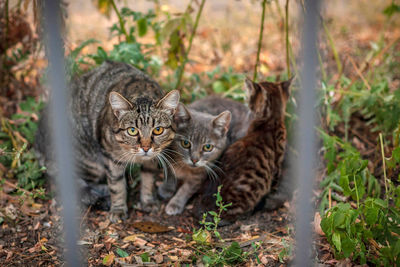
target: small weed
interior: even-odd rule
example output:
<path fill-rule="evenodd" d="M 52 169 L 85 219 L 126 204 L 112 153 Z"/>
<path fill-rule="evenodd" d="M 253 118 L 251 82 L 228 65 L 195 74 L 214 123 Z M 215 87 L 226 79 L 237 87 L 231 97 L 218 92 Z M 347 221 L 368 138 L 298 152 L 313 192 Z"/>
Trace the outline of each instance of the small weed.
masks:
<path fill-rule="evenodd" d="M 240 246 L 239 242 L 233 242 L 229 245 L 224 245 L 224 241 L 218 231 L 218 226 L 221 221 L 221 216 L 222 212 L 227 210 L 227 208 L 231 206 L 231 203 L 225 204 L 223 202 L 220 192 L 222 186 L 219 186 L 216 194 L 213 195 L 216 197 L 216 205 L 219 211 L 209 211 L 203 214 L 203 218 L 200 223 L 204 227 L 193 231 L 192 239 L 196 242 L 195 248 L 199 257 L 200 255 L 203 262 L 206 266 L 231 266 L 243 262 L 254 254 L 258 262 L 260 261 L 257 256 L 257 252 L 260 248 L 260 244 L 252 244 L 253 252 L 245 252 Z M 218 239 L 219 243 L 214 243 L 213 239 Z M 211 217 L 212 221 L 207 221 L 207 217 Z"/>
<path fill-rule="evenodd" d="M 34 141 L 34 135 L 37 129 L 37 122 L 38 114 L 43 105 L 41 102 L 37 103 L 33 98 L 29 98 L 25 101 L 19 104 L 20 112 L 17 113 L 11 116 L 11 119 L 1 118 L 0 145 L 0 150 L 1 152 L 0 163 L 8 169 L 6 176 L 8 178 L 18 178 L 18 189 L 24 189 L 24 191 L 19 190 L 17 191 L 26 192 L 25 190 L 32 190 L 33 197 L 43 196 L 41 188 L 45 182 L 43 175 L 45 168 L 41 167 L 36 159 L 31 145 Z"/>
<path fill-rule="evenodd" d="M 325 148 L 325 158 L 327 162 L 327 177 L 322 181 L 321 186 L 324 190 L 322 196 L 320 210 L 323 215 L 321 226 L 329 242 L 333 246 L 336 259 L 352 257 L 354 261 L 358 260 L 361 264 L 372 263 L 378 265 L 390 266 L 399 265 L 400 261 L 400 241 L 398 237 L 400 230 L 398 226 L 400 222 L 400 185 L 396 185 L 385 177 L 385 194 L 381 197 L 380 185 L 367 168 L 369 160 L 363 160 L 358 151 L 338 138 L 330 136 L 321 132 Z M 399 149 L 395 149 L 390 159 L 381 159 L 393 166 L 400 163 Z M 340 203 L 323 213 L 328 203 L 328 190 L 332 191 L 332 198 Z M 357 204 L 344 203 L 344 201 L 351 201 Z M 343 195 L 344 199 L 336 196 Z M 383 149 L 383 141 L 381 144 Z"/>

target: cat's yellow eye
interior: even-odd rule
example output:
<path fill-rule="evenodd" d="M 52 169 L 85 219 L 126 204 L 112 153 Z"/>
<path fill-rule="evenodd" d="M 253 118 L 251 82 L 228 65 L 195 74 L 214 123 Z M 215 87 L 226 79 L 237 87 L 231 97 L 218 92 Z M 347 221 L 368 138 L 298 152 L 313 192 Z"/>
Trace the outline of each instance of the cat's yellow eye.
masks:
<path fill-rule="evenodd" d="M 207 152 L 209 152 L 213 150 L 214 146 L 211 144 L 206 144 L 203 146 L 203 150 Z"/>
<path fill-rule="evenodd" d="M 135 127 L 131 127 L 127 129 L 128 134 L 132 136 L 134 136 L 138 135 L 138 131 Z"/>
<path fill-rule="evenodd" d="M 182 147 L 187 149 L 191 147 L 191 145 L 189 141 L 187 140 L 183 140 L 182 139 L 181 144 Z"/>
<path fill-rule="evenodd" d="M 159 135 L 163 133 L 164 132 L 164 128 L 160 126 L 153 129 L 153 134 L 155 135 Z"/>

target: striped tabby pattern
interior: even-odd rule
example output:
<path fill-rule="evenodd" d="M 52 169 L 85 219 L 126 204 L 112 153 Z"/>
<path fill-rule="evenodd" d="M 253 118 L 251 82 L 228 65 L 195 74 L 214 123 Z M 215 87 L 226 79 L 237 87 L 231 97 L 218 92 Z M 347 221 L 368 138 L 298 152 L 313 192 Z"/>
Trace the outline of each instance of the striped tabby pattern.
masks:
<path fill-rule="evenodd" d="M 232 206 L 222 215 L 225 220 L 231 221 L 242 215 L 252 212 L 265 195 L 271 192 L 272 187 L 276 184 L 282 173 L 282 164 L 285 152 L 286 142 L 286 130 L 284 122 L 286 105 L 289 95 L 289 88 L 291 80 L 279 83 L 264 82 L 256 83 L 246 79 L 245 86 L 247 90 L 249 107 L 253 112 L 255 117 L 252 121 L 245 137 L 241 138 L 230 146 L 224 153 L 221 159 L 223 174 L 221 181 L 222 186 L 221 194 L 222 198 L 225 203 L 232 203 Z M 205 206 L 209 205 L 215 200 L 208 195 L 202 202 Z"/>
<path fill-rule="evenodd" d="M 124 174 L 127 164 L 136 162 L 147 164 L 159 156 L 162 152 L 174 139 L 175 131 L 173 116 L 179 101 L 179 93 L 175 90 L 165 95 L 159 85 L 149 77 L 134 67 L 123 63 L 107 62 L 71 82 L 72 97 L 70 103 L 70 114 L 76 158 L 78 182 L 82 192 L 82 203 L 91 205 L 109 193 L 111 198 L 110 220 L 114 222 L 127 216 L 127 190 Z M 42 164 L 46 166 L 51 177 L 57 174 L 52 161 L 51 148 L 47 141 L 49 136 L 44 123 L 50 114 L 45 110 L 41 119 L 35 145 L 38 156 Z M 147 206 L 153 203 L 152 191 L 153 177 L 146 172 L 142 172 L 141 199 L 143 205 Z M 98 184 L 107 181 L 107 186 Z"/>

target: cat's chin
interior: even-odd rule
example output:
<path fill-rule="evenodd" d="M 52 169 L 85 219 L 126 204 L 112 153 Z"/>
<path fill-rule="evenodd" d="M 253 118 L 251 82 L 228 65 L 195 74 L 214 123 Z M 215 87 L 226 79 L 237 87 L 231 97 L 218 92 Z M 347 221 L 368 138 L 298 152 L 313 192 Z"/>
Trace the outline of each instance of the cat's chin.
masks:
<path fill-rule="evenodd" d="M 140 163 L 146 162 L 149 161 L 156 159 L 156 155 L 158 154 L 154 153 L 150 155 L 136 155 L 135 160 L 135 162 Z"/>

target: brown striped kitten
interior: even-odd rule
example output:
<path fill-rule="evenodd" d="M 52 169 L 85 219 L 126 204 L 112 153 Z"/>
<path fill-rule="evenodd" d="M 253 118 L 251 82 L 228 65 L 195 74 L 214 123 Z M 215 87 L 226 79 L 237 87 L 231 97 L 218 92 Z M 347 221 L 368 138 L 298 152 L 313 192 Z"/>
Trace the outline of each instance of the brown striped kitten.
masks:
<path fill-rule="evenodd" d="M 211 96 L 194 102 L 186 108 L 184 105 L 180 104 L 175 115 L 175 119 L 177 127 L 177 133 L 171 148 L 176 152 L 172 154 L 172 164 L 175 171 L 176 177 L 182 184 L 166 206 L 165 211 L 168 215 L 174 215 L 182 212 L 186 203 L 193 194 L 197 192 L 199 188 L 208 175 L 212 180 L 217 180 L 220 170 L 216 162 L 227 146 L 240 137 L 244 136 L 248 126 L 249 116 L 251 116 L 250 110 L 244 105 L 235 101 L 215 96 Z M 161 187 L 159 187 L 159 195 L 165 198 L 171 197 L 175 191 L 175 185 L 173 179 L 166 179 Z"/>
<path fill-rule="evenodd" d="M 246 78 L 245 85 L 248 95 L 248 104 L 255 117 L 251 123 L 246 135 L 231 145 L 224 153 L 220 161 L 222 166 L 223 174 L 221 178 L 222 189 L 221 194 L 222 198 L 225 203 L 232 203 L 228 210 L 222 214 L 223 219 L 231 221 L 242 215 L 252 212 L 263 197 L 270 193 L 273 187 L 281 176 L 282 170 L 282 164 L 285 152 L 286 142 L 286 128 L 284 123 L 286 104 L 289 97 L 289 89 L 291 80 L 278 83 L 267 82 L 255 83 Z M 209 195 L 202 202 L 203 207 L 215 202 Z"/>
<path fill-rule="evenodd" d="M 111 198 L 110 219 L 113 223 L 127 216 L 127 189 L 126 180 L 124 175 L 126 166 L 130 163 L 143 163 L 141 190 L 141 204 L 145 207 L 150 207 L 154 204 L 153 193 L 153 174 L 147 170 L 157 165 L 153 160 L 160 156 L 163 151 L 173 140 L 175 136 L 175 127 L 173 121 L 173 116 L 179 101 L 179 91 L 172 91 L 165 95 L 161 88 L 156 82 L 139 70 L 127 64 L 112 62 L 105 62 L 100 66 L 90 71 L 79 78 L 72 81 L 71 86 L 72 95 L 70 103 L 70 114 L 77 169 L 78 182 L 81 192 L 83 204 L 92 205 L 106 197 L 109 192 Z M 51 148 L 48 144 L 48 134 L 44 123 L 51 114 L 45 111 L 40 122 L 35 145 L 41 163 L 45 165 L 50 176 L 57 175 L 52 161 Z M 105 180 L 107 185 L 101 184 Z"/>

